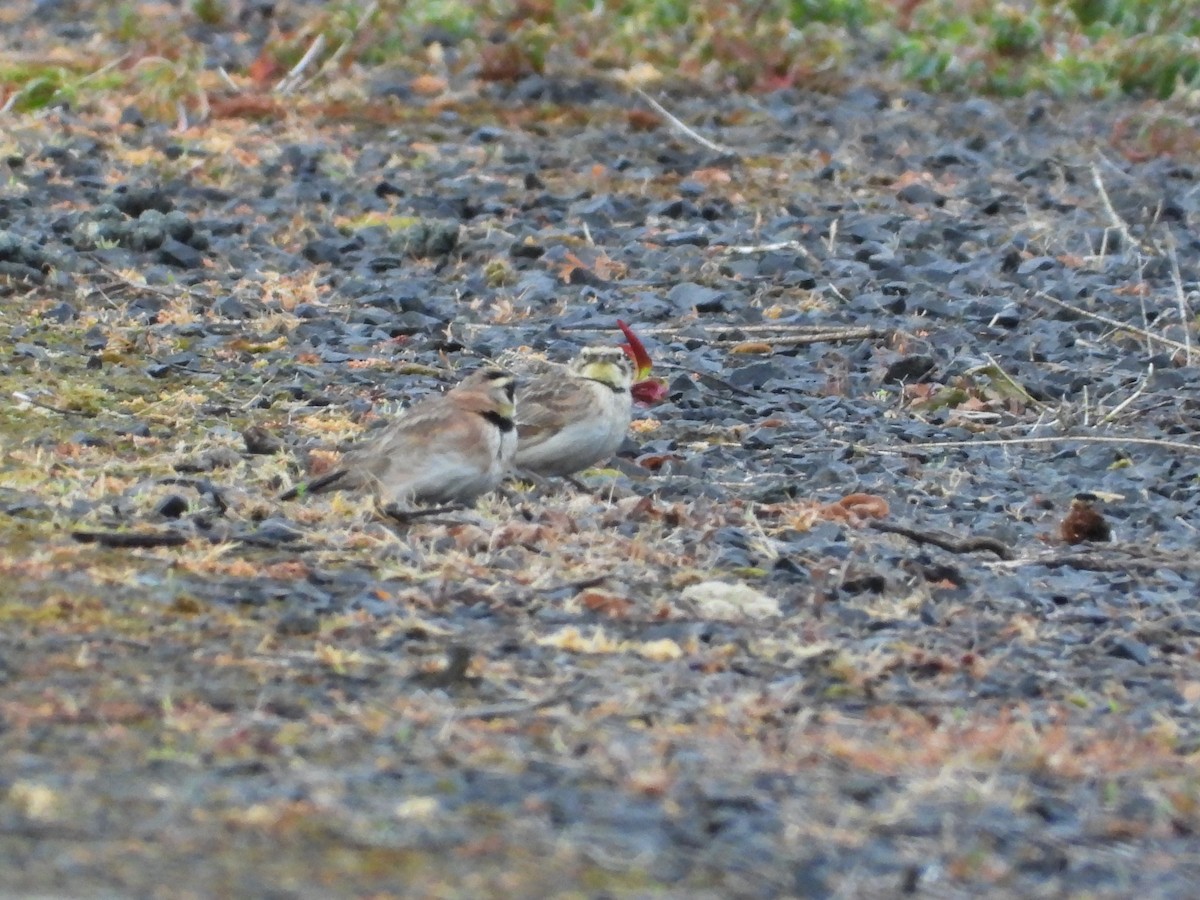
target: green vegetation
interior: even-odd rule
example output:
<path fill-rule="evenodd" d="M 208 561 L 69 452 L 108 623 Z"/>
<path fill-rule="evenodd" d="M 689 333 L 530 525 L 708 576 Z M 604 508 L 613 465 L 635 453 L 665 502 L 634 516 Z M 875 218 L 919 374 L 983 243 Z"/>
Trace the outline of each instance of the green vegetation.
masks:
<path fill-rule="evenodd" d="M 1165 99 L 1200 86 L 1200 55 L 1197 51 L 1200 25 L 1193 0 L 1076 0 L 1070 3 L 956 3 L 946 0 L 917 4 L 909 27 L 890 57 L 901 63 L 903 75 L 935 90 L 967 90 L 1018 96 L 1036 90 L 1069 97 L 1091 97 L 1124 94 Z"/>
<path fill-rule="evenodd" d="M 269 89 L 301 62 L 299 79 L 330 80 L 380 65 L 408 72 L 506 81 L 537 73 L 580 74 L 616 71 L 633 74 L 640 84 L 661 79 L 761 91 L 791 85 L 820 90 L 837 89 L 866 72 L 931 90 L 1016 96 L 1036 91 L 1063 97 L 1129 96 L 1166 99 L 1194 92 L 1200 85 L 1200 23 L 1194 0 L 906 0 L 739 0 L 429 0 L 341 0 L 295 9 L 288 27 L 275 31 L 252 65 L 225 70 L 237 84 Z M 69 47 L 53 63 L 0 65 L 0 93 L 10 109 L 27 112 L 58 105 L 86 103 L 104 92 L 148 92 L 146 114 L 176 116 L 180 109 L 202 108 L 204 94 L 230 85 L 216 79 L 204 43 L 207 30 L 238 28 L 224 0 L 191 0 L 177 16 L 150 15 L 147 4 L 126 0 L 106 6 L 99 23 L 111 41 L 109 57 L 94 44 L 74 58 Z"/>

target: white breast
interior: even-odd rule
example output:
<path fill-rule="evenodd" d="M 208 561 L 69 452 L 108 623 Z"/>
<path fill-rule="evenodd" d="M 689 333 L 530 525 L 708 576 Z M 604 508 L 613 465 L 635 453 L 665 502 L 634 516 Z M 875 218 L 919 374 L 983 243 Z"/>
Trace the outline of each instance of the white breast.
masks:
<path fill-rule="evenodd" d="M 604 385 L 592 382 L 588 386 L 592 401 L 588 406 L 589 414 L 567 424 L 556 433 L 531 446 L 518 448 L 515 463 L 518 468 L 525 468 L 540 474 L 561 476 L 573 473 L 608 459 L 618 448 L 624 439 L 631 417 L 631 399 L 628 393 L 617 394 Z"/>
<path fill-rule="evenodd" d="M 402 506 L 413 502 L 436 503 L 468 503 L 497 486 L 508 471 L 516 445 L 516 429 L 503 433 L 492 426 L 482 433 L 482 444 L 463 449 L 444 447 L 429 455 L 423 466 L 397 482 L 389 480 L 383 502 Z M 404 462 L 397 460 L 396 468 L 402 468 Z"/>

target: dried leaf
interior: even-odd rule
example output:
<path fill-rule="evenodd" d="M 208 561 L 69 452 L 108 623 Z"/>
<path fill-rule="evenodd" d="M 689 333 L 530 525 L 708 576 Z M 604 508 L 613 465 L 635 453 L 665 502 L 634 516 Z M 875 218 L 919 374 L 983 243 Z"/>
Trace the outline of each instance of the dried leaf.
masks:
<path fill-rule="evenodd" d="M 588 590 L 581 593 L 578 599 L 582 606 L 592 612 L 614 618 L 625 618 L 634 607 L 635 603 L 627 598 L 596 590 Z"/>
<path fill-rule="evenodd" d="M 627 121 L 629 126 L 632 131 L 652 131 L 658 129 L 662 124 L 662 119 L 656 114 L 648 110 L 640 108 L 633 108 L 627 114 Z"/>
<path fill-rule="evenodd" d="M 662 639 L 631 645 L 638 655 L 650 660 L 662 662 L 679 659 L 684 656 L 684 650 L 676 641 L 668 639 Z"/>
<path fill-rule="evenodd" d="M 770 343 L 765 342 L 746 341 L 737 344 L 730 349 L 730 352 L 736 354 L 770 354 L 774 348 Z"/>
<path fill-rule="evenodd" d="M 411 81 L 409 86 L 414 93 L 421 96 L 434 96 L 445 92 L 448 86 L 444 78 L 427 73 L 418 76 Z"/>
<path fill-rule="evenodd" d="M 884 518 L 890 513 L 889 505 L 884 498 L 866 493 L 853 493 L 839 500 L 836 504 L 848 512 L 856 519 L 873 518 Z"/>

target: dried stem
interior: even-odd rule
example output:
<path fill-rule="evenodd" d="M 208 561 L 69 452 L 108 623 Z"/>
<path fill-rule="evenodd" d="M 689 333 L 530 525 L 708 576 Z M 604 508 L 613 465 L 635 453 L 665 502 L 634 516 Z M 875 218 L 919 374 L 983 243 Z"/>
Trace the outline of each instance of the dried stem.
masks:
<path fill-rule="evenodd" d="M 1042 291 L 1036 291 L 1035 296 L 1054 305 L 1072 312 L 1082 317 L 1101 322 L 1111 327 L 1135 334 L 1151 342 L 1155 342 L 1185 352 L 1190 352 L 1188 345 L 1162 336 L 1143 328 L 1097 313 L 1086 310 L 1058 299 Z"/>
<path fill-rule="evenodd" d="M 1169 237 L 1167 244 L 1167 255 L 1170 263 L 1171 277 L 1174 288 L 1177 307 L 1181 326 L 1183 330 L 1185 350 L 1185 363 L 1189 366 L 1193 365 L 1193 360 L 1190 333 L 1191 329 L 1190 323 L 1191 315 L 1183 288 L 1181 275 L 1176 251 L 1174 239 Z"/>
<path fill-rule="evenodd" d="M 1093 163 L 1090 167 L 1091 176 L 1094 184 L 1111 222 L 1112 226 L 1118 230 L 1127 245 L 1140 248 L 1140 243 L 1132 236 L 1127 225 L 1114 208 L 1102 180 L 1098 167 Z"/>
<path fill-rule="evenodd" d="M 299 86 L 304 72 L 320 54 L 324 49 L 326 41 L 324 33 L 319 33 L 303 56 L 296 64 L 280 81 L 275 88 L 275 92 L 284 95 L 289 94 Z"/>
<path fill-rule="evenodd" d="M 632 92 L 654 109 L 657 113 L 667 119 L 675 129 L 707 149 L 720 154 L 726 155 L 741 156 L 738 152 L 731 148 L 714 142 L 702 136 L 673 115 L 669 111 L 640 88 L 633 87 Z"/>
<path fill-rule="evenodd" d="M 875 447 L 864 445 L 854 445 L 857 449 L 880 453 L 900 453 L 920 449 L 949 449 L 988 446 L 1056 445 L 1061 445 L 1068 442 L 1097 444 L 1136 445 L 1150 446 L 1181 451 L 1190 454 L 1200 454 L 1200 446 L 1189 444 L 1184 442 L 1150 438 L 1106 436 L 1068 435 L 1058 436 L 919 442 L 892 445 L 887 447 Z"/>
<path fill-rule="evenodd" d="M 1147 373 L 1141 380 L 1136 389 L 1124 400 L 1103 417 L 1099 420 L 1098 424 L 1106 424 L 1116 419 L 1122 411 L 1143 394 L 1154 373 L 1154 366 L 1150 363 Z"/>

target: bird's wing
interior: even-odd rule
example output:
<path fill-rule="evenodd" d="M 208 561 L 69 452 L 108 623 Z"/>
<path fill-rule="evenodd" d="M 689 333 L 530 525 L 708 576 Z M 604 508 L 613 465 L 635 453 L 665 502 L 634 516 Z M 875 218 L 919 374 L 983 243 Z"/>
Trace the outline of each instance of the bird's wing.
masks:
<path fill-rule="evenodd" d="M 577 379 L 569 377 L 548 376 L 536 379 L 518 394 L 515 417 L 520 441 L 529 444 L 543 440 L 587 414 L 591 401 L 588 390 Z"/>
<path fill-rule="evenodd" d="M 445 411 L 436 407 L 422 408 L 423 404 L 419 404 L 407 412 L 397 421 L 385 427 L 363 444 L 346 454 L 346 466 L 362 480 L 369 481 L 381 479 L 398 463 L 402 465 L 424 455 L 426 448 L 437 429 L 444 427 L 443 420 Z"/>

